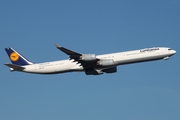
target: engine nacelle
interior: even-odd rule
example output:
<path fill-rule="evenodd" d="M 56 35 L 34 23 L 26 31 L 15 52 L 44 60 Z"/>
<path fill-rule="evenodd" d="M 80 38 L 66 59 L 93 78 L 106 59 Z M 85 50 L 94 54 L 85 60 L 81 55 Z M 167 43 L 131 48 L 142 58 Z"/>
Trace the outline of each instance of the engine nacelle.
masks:
<path fill-rule="evenodd" d="M 84 55 L 80 56 L 80 60 L 87 61 L 96 61 L 96 55 L 94 54 L 82 54 Z"/>
<path fill-rule="evenodd" d="M 107 66 L 113 66 L 114 64 L 114 60 L 112 59 L 102 59 L 96 63 L 98 64 L 98 65 L 106 67 Z"/>
<path fill-rule="evenodd" d="M 87 70 L 85 71 L 86 75 L 99 75 L 103 74 L 103 71 L 102 70 L 98 70 L 92 69 L 94 70 Z"/>
<path fill-rule="evenodd" d="M 117 72 L 117 67 L 111 67 L 113 68 L 104 69 L 103 72 L 109 73 L 113 73 Z"/>

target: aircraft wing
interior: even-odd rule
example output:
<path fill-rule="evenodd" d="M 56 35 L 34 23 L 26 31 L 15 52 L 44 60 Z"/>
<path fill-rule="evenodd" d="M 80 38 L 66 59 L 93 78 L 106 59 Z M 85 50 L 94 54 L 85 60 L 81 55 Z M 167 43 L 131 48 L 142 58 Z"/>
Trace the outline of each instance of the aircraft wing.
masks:
<path fill-rule="evenodd" d="M 70 56 L 69 57 L 69 58 L 74 60 L 75 63 L 75 61 L 81 64 L 81 66 L 83 66 L 85 70 L 91 68 L 93 69 L 95 65 L 96 66 L 97 61 L 99 61 L 98 57 L 97 59 L 95 55 L 96 54 L 84 54 L 73 51 L 63 47 L 56 44 L 54 45 L 60 50 Z"/>
<path fill-rule="evenodd" d="M 81 55 L 82 57 L 82 54 L 68 49 L 63 47 L 56 44 L 55 43 L 56 48 L 57 48 L 68 55 L 69 55 L 70 59 L 76 59 L 80 57 Z"/>

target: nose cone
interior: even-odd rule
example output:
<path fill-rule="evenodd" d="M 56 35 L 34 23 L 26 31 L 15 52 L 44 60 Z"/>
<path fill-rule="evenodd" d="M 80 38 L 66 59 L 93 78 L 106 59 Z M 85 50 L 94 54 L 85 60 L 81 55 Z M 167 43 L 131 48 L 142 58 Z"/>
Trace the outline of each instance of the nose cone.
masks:
<path fill-rule="evenodd" d="M 173 54 L 176 54 L 176 52 L 177 51 L 173 50 Z"/>
<path fill-rule="evenodd" d="M 173 50 L 171 51 L 172 55 L 176 54 L 176 52 L 177 51 Z"/>

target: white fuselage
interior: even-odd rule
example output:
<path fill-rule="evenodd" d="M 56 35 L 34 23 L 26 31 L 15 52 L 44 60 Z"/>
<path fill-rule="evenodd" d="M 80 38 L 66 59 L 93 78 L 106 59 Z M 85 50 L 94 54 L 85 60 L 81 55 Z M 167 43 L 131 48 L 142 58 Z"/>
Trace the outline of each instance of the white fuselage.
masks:
<path fill-rule="evenodd" d="M 126 64 L 142 62 L 149 61 L 157 60 L 162 59 L 167 59 L 172 55 L 176 53 L 176 51 L 169 49 L 171 48 L 161 47 L 159 47 L 155 48 L 150 48 L 138 50 L 123 52 L 100 55 L 95 56 L 100 59 L 112 59 L 114 60 L 115 66 Z M 81 63 L 74 62 L 74 60 L 61 60 L 59 61 L 47 62 L 43 63 L 28 65 L 22 67 L 25 67 L 25 69 L 21 71 L 24 72 L 41 74 L 51 74 L 68 72 L 75 71 L 84 71 L 83 67 L 79 64 Z M 101 67 L 97 69 L 102 69 L 105 67 Z"/>

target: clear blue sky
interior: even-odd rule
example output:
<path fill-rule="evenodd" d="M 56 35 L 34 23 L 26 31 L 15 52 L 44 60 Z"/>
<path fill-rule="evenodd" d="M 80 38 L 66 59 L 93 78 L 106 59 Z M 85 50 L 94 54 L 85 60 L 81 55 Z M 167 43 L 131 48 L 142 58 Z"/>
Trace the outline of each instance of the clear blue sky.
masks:
<path fill-rule="evenodd" d="M 121 120 L 179 120 L 180 118 L 180 31 L 180 0 L 140 0 L 136 1 L 132 0 L 92 0 L 88 1 L 82 0 L 73 1 L 67 0 L 24 0 L 0 0 L 0 49 L 1 58 L 0 61 L 1 65 L 0 69 L 1 73 L 0 84 L 0 120 Z M 177 54 L 172 57 L 167 61 L 159 61 L 120 66 L 118 68 L 118 72 L 114 74 L 106 74 L 98 76 L 87 76 L 83 73 L 71 73 L 51 75 L 38 75 L 15 72 L 10 72 L 8 68 L 2 64 L 10 62 L 4 50 L 5 47 L 13 47 L 33 62 L 43 62 L 56 60 L 67 59 L 68 56 L 56 49 L 54 43 L 67 47 L 78 52 L 99 54 L 138 49 L 159 46 L 170 47 L 176 50 Z"/>

